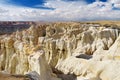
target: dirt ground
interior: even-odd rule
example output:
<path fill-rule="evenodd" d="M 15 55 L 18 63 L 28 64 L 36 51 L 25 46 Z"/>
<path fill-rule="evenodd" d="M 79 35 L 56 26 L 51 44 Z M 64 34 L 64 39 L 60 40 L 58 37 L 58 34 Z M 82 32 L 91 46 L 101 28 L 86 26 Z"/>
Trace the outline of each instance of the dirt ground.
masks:
<path fill-rule="evenodd" d="M 12 75 L 8 74 L 0 73 L 0 80 L 31 80 L 28 76 L 22 75 Z"/>

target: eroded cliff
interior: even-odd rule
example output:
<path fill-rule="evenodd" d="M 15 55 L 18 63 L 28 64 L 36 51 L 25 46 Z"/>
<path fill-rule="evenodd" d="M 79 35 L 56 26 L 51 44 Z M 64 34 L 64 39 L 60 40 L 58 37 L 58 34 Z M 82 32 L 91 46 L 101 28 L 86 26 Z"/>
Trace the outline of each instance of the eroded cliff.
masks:
<path fill-rule="evenodd" d="M 118 80 L 120 79 L 119 75 L 120 65 L 119 66 L 120 60 L 119 50 L 120 46 L 119 45 L 120 41 L 119 30 L 119 26 L 107 26 L 95 23 L 89 23 L 91 24 L 83 23 L 71 22 L 63 23 L 60 22 L 56 23 L 52 23 L 45 25 L 41 25 L 31 26 L 29 29 L 18 32 L 20 31 L 18 31 L 10 35 L 4 35 L 0 36 L 0 69 L 1 71 L 5 71 L 11 74 L 25 74 L 30 72 L 33 71 L 37 72 L 39 75 L 40 80 L 61 80 L 59 79 L 66 80 Z"/>

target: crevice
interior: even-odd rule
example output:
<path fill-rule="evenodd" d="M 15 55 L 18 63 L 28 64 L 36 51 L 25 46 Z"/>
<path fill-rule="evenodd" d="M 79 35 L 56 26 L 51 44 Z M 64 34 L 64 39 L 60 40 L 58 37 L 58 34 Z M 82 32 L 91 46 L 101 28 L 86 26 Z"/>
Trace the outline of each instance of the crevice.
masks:
<path fill-rule="evenodd" d="M 79 55 L 75 57 L 77 58 L 88 59 L 88 60 L 92 58 L 92 55 L 82 54 Z"/>

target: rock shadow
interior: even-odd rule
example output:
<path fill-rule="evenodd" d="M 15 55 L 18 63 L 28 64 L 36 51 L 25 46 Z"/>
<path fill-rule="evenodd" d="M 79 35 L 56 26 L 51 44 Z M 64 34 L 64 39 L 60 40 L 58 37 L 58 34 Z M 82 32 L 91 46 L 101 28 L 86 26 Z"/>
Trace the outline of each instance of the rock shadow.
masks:
<path fill-rule="evenodd" d="M 88 59 L 88 60 L 92 58 L 92 55 L 82 54 L 79 55 L 75 57 L 77 58 Z"/>
<path fill-rule="evenodd" d="M 56 74 L 58 78 L 61 78 L 61 80 L 76 80 L 77 78 L 77 76 L 73 74 L 65 74 L 58 70 L 54 69 L 53 72 L 54 73 Z"/>

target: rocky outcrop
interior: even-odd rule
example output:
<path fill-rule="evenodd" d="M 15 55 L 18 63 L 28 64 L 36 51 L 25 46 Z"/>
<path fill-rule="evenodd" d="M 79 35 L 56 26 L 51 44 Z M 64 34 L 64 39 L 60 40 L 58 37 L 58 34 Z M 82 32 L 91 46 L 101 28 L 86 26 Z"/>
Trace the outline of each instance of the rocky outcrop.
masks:
<path fill-rule="evenodd" d="M 107 27 L 105 27 L 101 25 L 80 23 L 70 22 L 66 22 L 68 23 L 53 23 L 45 25 L 31 26 L 28 30 L 18 31 L 10 35 L 4 35 L 0 36 L 0 71 L 5 71 L 11 74 L 25 74 L 34 71 L 39 75 L 40 80 L 59 80 L 60 78 L 63 80 L 115 80 L 119 80 L 119 67 L 120 67 L 119 62 L 119 43 L 120 39 L 118 26 L 117 28 Z M 38 80 L 38 77 L 37 79 L 34 80 Z M 118 69 L 116 70 L 113 69 Z"/>

